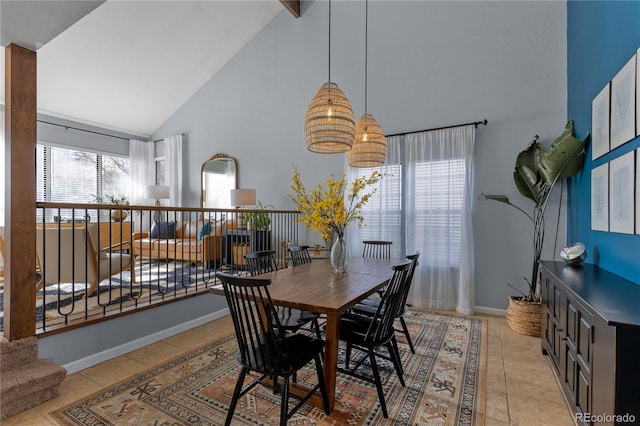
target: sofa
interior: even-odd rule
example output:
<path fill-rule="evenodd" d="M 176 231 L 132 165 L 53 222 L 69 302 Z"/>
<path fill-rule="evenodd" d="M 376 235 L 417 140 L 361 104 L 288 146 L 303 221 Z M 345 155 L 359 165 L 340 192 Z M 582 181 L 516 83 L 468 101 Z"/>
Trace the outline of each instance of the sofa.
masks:
<path fill-rule="evenodd" d="M 207 265 L 219 263 L 224 259 L 225 247 L 225 238 L 227 230 L 236 229 L 235 221 L 203 222 L 199 221 L 187 222 L 177 222 L 155 222 L 150 232 L 141 232 L 133 233 L 132 250 L 134 255 L 140 258 L 177 260 L 193 262 L 201 262 Z"/>

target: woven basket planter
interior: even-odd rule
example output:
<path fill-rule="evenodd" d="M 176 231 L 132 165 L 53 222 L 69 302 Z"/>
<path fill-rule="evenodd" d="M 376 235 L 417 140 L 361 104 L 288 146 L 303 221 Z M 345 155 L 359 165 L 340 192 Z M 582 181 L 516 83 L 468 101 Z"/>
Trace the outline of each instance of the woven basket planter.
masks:
<path fill-rule="evenodd" d="M 506 321 L 511 329 L 521 334 L 530 336 L 541 337 L 542 302 L 531 302 L 523 301 L 521 297 L 510 296 L 506 317 Z"/>

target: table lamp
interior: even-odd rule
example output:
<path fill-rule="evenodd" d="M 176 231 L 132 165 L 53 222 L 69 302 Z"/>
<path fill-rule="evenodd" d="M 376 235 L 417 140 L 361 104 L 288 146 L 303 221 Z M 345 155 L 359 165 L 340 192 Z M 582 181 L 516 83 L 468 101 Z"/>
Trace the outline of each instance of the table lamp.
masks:
<path fill-rule="evenodd" d="M 248 206 L 255 206 L 256 202 L 256 193 L 255 189 L 232 189 L 230 193 L 231 205 L 237 208 L 245 208 Z M 246 222 L 243 214 L 237 214 L 238 229 L 246 229 Z"/>
<path fill-rule="evenodd" d="M 160 206 L 160 200 L 165 199 L 170 199 L 170 186 L 150 185 L 146 185 L 144 195 L 146 199 L 155 199 L 155 206 L 158 207 Z M 154 221 L 158 222 L 162 221 L 162 212 L 158 210 L 154 212 Z"/>

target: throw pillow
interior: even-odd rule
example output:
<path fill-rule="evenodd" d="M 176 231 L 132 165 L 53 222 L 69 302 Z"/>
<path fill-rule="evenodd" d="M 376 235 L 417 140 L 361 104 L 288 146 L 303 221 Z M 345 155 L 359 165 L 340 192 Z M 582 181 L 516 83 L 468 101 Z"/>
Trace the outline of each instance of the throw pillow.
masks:
<path fill-rule="evenodd" d="M 205 222 L 201 228 L 198 233 L 198 240 L 202 240 L 205 235 L 209 235 L 211 231 L 211 223 L 207 221 L 208 222 Z"/>
<path fill-rule="evenodd" d="M 165 239 L 172 239 L 176 238 L 176 222 L 154 222 L 150 235 L 150 238 Z"/>

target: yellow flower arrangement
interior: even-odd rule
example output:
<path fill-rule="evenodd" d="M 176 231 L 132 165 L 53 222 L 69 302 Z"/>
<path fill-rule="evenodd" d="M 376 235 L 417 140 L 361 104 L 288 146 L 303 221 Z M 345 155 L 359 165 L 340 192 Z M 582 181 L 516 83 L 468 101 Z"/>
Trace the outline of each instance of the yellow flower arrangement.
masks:
<path fill-rule="evenodd" d="M 357 221 L 360 228 L 363 224 L 364 218 L 361 214 L 361 210 L 375 192 L 376 188 L 366 191 L 367 187 L 374 185 L 380 181 L 384 175 L 376 170 L 368 177 L 359 177 L 349 186 L 345 174 L 338 180 L 333 173 L 330 179 L 327 179 L 325 188 L 320 184 L 314 189 L 308 191 L 302 182 L 298 169 L 294 167 L 293 183 L 291 187 L 293 194 L 288 194 L 289 199 L 296 205 L 301 214 L 295 223 L 305 223 L 305 229 L 309 228 L 320 233 L 325 240 L 330 239 L 332 231 L 336 232 L 339 238 L 344 238 L 345 227 L 352 221 Z"/>

